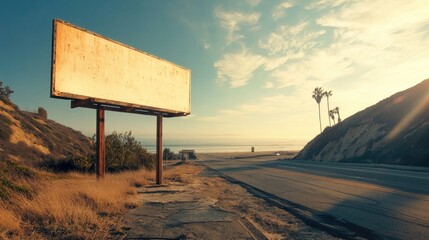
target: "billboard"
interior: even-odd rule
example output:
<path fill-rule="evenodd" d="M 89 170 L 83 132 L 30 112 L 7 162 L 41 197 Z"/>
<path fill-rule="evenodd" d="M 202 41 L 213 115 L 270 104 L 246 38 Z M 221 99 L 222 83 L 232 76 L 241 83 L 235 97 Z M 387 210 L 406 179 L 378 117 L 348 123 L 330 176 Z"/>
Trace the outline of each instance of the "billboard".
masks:
<path fill-rule="evenodd" d="M 157 57 L 65 22 L 61 20 L 55 19 L 53 25 L 52 67 L 51 84 L 51 97 L 79 100 L 90 100 L 96 103 L 166 113 L 179 116 L 188 115 L 190 111 L 191 70 L 185 68 Z"/>

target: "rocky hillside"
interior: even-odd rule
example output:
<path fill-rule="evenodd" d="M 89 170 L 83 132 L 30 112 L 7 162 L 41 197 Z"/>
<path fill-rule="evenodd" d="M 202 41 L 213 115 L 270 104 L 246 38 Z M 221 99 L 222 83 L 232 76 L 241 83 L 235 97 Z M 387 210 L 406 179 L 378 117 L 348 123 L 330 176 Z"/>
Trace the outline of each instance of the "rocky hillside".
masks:
<path fill-rule="evenodd" d="M 10 161 L 17 161 L 32 165 L 36 165 L 46 161 L 50 161 L 81 158 L 86 158 L 92 154 L 92 143 L 90 139 L 79 132 L 48 119 L 41 114 L 22 111 L 5 97 L 0 95 L 0 159 L 4 159 Z"/>
<path fill-rule="evenodd" d="M 353 115 L 335 126 L 326 128 L 323 132 L 306 145 L 303 149 L 294 159 L 301 159 L 319 161 L 352 162 L 379 163 L 424 166 L 429 166 L 429 78 L 414 87 L 398 93 L 364 110 Z"/>

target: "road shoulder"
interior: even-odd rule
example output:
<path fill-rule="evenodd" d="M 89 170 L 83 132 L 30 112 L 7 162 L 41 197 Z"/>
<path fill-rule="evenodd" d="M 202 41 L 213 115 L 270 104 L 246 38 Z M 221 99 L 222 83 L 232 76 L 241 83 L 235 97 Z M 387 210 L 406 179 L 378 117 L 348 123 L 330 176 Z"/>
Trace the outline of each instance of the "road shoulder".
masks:
<path fill-rule="evenodd" d="M 164 186 L 147 186 L 139 190 L 139 196 L 142 206 L 138 208 L 131 210 L 125 218 L 128 239 L 151 239 L 155 238 L 168 239 L 336 239 L 326 233 L 310 227 L 285 210 L 272 206 L 262 199 L 254 196 L 241 186 L 229 182 L 204 167 L 190 163 L 176 166 L 177 170 L 178 176 L 168 177 Z M 196 168 L 200 171 L 190 170 Z"/>

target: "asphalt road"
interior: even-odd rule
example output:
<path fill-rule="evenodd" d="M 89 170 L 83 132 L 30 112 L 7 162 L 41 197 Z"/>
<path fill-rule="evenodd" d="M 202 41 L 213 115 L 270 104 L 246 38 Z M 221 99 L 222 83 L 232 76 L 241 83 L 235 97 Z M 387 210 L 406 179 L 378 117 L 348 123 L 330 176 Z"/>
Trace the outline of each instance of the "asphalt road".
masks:
<path fill-rule="evenodd" d="M 280 160 L 271 160 L 255 158 L 223 159 L 215 156 L 205 155 L 202 163 L 226 176 L 270 194 L 275 198 L 284 199 L 286 203 L 293 207 L 307 212 L 307 217 L 313 218 L 314 222 L 322 222 L 327 225 L 336 225 L 340 232 L 342 228 L 349 228 L 358 235 L 344 235 L 349 238 L 392 239 L 429 239 L 429 172 L 420 169 L 410 170 L 403 170 L 355 164 L 324 163 L 304 161 Z"/>

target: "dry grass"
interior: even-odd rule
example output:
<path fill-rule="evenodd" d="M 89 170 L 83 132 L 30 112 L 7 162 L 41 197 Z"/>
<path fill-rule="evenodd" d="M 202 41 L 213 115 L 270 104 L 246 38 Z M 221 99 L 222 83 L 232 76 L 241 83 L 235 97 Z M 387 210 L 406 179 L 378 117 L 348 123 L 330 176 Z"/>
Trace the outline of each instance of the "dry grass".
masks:
<path fill-rule="evenodd" d="M 97 181 L 94 176 L 74 173 L 64 175 L 46 180 L 39 180 L 35 184 L 36 194 L 30 198 L 15 194 L 11 199 L 0 206 L 0 239 L 105 239 L 111 238 L 120 239 L 124 237 L 124 233 L 122 229 L 122 216 L 129 208 L 138 207 L 136 187 L 146 185 L 153 180 L 153 173 L 142 171 L 107 175 L 105 179 Z"/>
<path fill-rule="evenodd" d="M 13 232 L 19 231 L 20 229 L 20 217 L 16 215 L 16 213 L 5 208 L 5 206 L 0 205 L 0 238 L 4 237 L 4 233 L 7 233 L 8 231 Z"/>
<path fill-rule="evenodd" d="M 155 173 L 142 170 L 134 172 L 125 172 L 117 174 L 107 174 L 105 179 L 97 180 L 94 175 L 76 173 L 60 174 L 53 174 L 26 168 L 19 165 L 3 163 L 3 174 L 3 178 L 13 183 L 15 187 L 7 191 L 7 197 L 0 201 L 0 239 L 121 239 L 125 237 L 125 232 L 123 228 L 123 217 L 128 209 L 137 207 L 141 204 L 137 197 L 137 188 L 154 183 Z M 202 168 L 185 162 L 180 162 L 168 167 L 164 173 L 165 183 L 174 182 L 191 183 Z M 25 194 L 21 191 L 11 191 L 20 186 L 25 186 L 31 194 Z"/>
<path fill-rule="evenodd" d="M 2 145 L 2 149 L 0 152 L 7 160 L 11 160 L 8 155 L 12 155 L 27 164 L 35 166 L 48 159 L 55 160 L 61 160 L 65 158 L 79 158 L 89 156 L 93 154 L 92 143 L 89 138 L 72 129 L 61 125 L 51 120 L 43 118 L 39 114 L 22 111 L 15 105 L 8 100 L 0 99 L 0 145 Z"/>
<path fill-rule="evenodd" d="M 195 165 L 191 162 L 182 162 L 180 161 L 175 164 L 171 167 L 167 169 L 164 174 L 164 179 L 166 183 L 171 182 L 191 183 L 196 176 L 202 171 L 202 168 Z"/>

